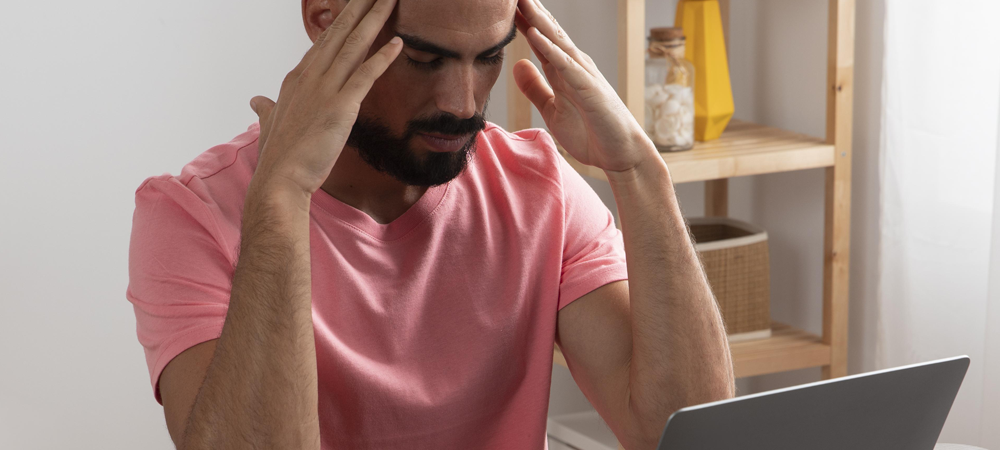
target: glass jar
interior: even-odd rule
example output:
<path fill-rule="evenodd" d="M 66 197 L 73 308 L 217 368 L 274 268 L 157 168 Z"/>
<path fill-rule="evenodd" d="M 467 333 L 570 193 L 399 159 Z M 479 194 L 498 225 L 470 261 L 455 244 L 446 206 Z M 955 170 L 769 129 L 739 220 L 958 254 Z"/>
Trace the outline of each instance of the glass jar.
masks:
<path fill-rule="evenodd" d="M 694 143 L 694 66 L 684 58 L 685 40 L 682 28 L 653 28 L 650 35 L 645 68 L 645 131 L 660 152 L 672 152 L 692 149 Z"/>

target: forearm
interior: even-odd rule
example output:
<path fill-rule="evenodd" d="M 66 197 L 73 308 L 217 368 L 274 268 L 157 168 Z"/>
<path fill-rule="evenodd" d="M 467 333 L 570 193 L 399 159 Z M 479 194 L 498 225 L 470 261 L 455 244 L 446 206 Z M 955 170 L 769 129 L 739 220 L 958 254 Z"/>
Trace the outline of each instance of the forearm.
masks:
<path fill-rule="evenodd" d="M 666 165 L 653 149 L 648 149 L 646 160 L 634 170 L 626 172 L 609 172 L 608 177 L 617 202 L 624 239 L 629 277 L 633 347 L 630 367 L 629 406 L 635 418 L 642 421 L 652 440 L 657 438 L 670 414 L 683 407 L 734 396 L 734 382 L 731 358 L 723 322 L 679 207 Z"/>
<path fill-rule="evenodd" d="M 213 358 L 192 408 L 183 438 L 183 449 L 262 448 L 319 449 L 319 430 L 317 412 L 317 378 L 315 348 L 311 312 L 311 290 L 308 197 L 251 184 L 244 207 L 240 252 L 233 279 L 229 309 Z"/>

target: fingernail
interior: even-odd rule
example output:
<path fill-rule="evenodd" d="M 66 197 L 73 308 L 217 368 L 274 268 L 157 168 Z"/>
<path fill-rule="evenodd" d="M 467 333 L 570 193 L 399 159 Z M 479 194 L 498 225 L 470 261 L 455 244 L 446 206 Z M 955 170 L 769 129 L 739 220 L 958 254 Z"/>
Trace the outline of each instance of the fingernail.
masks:
<path fill-rule="evenodd" d="M 390 41 L 390 43 L 394 45 L 398 44 L 402 42 L 401 38 L 398 36 L 394 36 Z"/>
<path fill-rule="evenodd" d="M 256 101 L 253 99 L 251 99 L 250 104 L 251 108 L 255 111 L 256 111 L 257 107 Z"/>

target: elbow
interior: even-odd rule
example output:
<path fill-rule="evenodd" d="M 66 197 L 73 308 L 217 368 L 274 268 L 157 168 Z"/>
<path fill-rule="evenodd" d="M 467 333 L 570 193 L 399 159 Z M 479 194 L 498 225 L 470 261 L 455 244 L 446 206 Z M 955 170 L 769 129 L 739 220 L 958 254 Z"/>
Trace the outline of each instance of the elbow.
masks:
<path fill-rule="evenodd" d="M 718 382 L 709 394 L 710 399 L 701 403 L 705 403 L 724 400 L 734 398 L 736 394 L 735 375 L 731 362 L 721 369 L 722 373 L 718 377 Z"/>
<path fill-rule="evenodd" d="M 678 410 L 691 406 L 730 399 L 735 397 L 735 382 L 730 369 L 728 377 L 719 377 L 717 382 L 704 384 L 701 389 L 692 389 L 684 395 L 669 396 L 654 409 L 639 409 L 633 402 L 629 401 L 629 426 L 625 438 L 620 440 L 622 445 L 626 450 L 657 449 L 660 438 L 669 419 Z"/>
<path fill-rule="evenodd" d="M 708 377 L 701 382 L 689 384 L 684 388 L 678 390 L 677 395 L 672 395 L 666 403 L 668 412 L 667 417 L 682 408 L 734 398 L 736 393 L 734 372 L 731 364 L 719 364 L 715 369 L 708 373 Z"/>
<path fill-rule="evenodd" d="M 623 436 L 618 436 L 622 448 L 629 450 L 656 450 L 658 443 L 666 422 L 649 424 L 638 421 L 632 421 L 629 428 Z"/>
<path fill-rule="evenodd" d="M 718 373 L 712 379 L 715 381 L 705 383 L 702 390 L 691 397 L 686 399 L 677 409 L 685 407 L 725 400 L 730 399 L 735 397 L 736 392 L 734 372 L 731 363 L 719 368 Z"/>
<path fill-rule="evenodd" d="M 175 448 L 178 450 L 192 450 L 213 448 L 208 443 L 208 439 L 204 436 L 200 436 L 195 432 L 190 432 L 192 427 L 187 426 L 175 441 Z"/>

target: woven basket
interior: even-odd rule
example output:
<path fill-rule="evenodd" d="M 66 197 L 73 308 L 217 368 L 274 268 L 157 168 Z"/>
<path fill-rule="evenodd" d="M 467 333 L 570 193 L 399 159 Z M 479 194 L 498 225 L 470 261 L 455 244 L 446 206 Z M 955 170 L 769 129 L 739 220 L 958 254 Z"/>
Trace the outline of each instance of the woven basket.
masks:
<path fill-rule="evenodd" d="M 731 342 L 771 337 L 769 274 L 769 260 L 767 234 L 761 229 L 744 222 L 728 218 L 690 218 L 688 222 L 711 287 L 719 305 Z"/>

